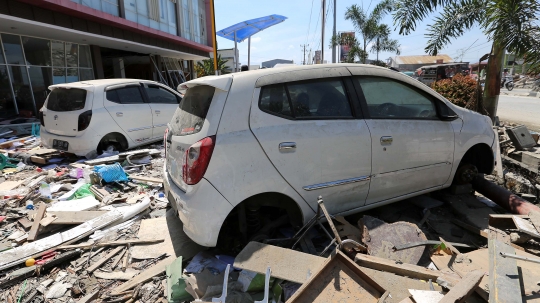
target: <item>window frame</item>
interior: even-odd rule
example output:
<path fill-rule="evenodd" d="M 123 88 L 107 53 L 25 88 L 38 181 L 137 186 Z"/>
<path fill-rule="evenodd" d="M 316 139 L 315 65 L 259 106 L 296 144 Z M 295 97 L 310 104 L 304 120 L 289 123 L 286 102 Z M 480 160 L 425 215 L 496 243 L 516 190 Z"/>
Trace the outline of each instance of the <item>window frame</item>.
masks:
<path fill-rule="evenodd" d="M 170 89 L 162 85 L 160 85 L 156 83 L 151 83 L 143 82 L 141 86 L 144 93 L 143 96 L 147 104 L 167 104 L 171 105 L 176 104 L 178 107 L 182 99 L 183 98 Z M 151 86 L 155 86 L 166 91 L 170 93 L 176 97 L 177 101 L 176 103 L 155 103 L 150 101 L 150 98 L 146 90 Z"/>
<path fill-rule="evenodd" d="M 441 118 L 441 106 L 447 106 L 443 101 L 436 97 L 414 86 L 402 81 L 393 78 L 381 76 L 366 76 L 356 75 L 351 77 L 352 83 L 354 87 L 357 92 L 361 108 L 365 115 L 365 119 L 382 120 L 406 120 L 429 121 L 446 121 Z M 361 78 L 380 78 L 396 82 L 405 86 L 409 88 L 429 100 L 434 106 L 436 113 L 436 117 L 429 117 L 425 118 L 419 117 L 372 117 L 369 111 L 368 103 L 361 86 L 358 80 L 357 79 Z"/>
<path fill-rule="evenodd" d="M 328 78 L 320 78 L 278 83 L 273 84 L 260 87 L 258 100 L 257 102 L 259 110 L 271 115 L 289 120 L 296 121 L 321 120 L 348 120 L 363 119 L 362 109 L 359 104 L 357 94 L 353 85 L 351 77 L 330 77 Z M 288 86 L 292 84 L 312 83 L 328 81 L 332 81 L 337 80 L 341 82 L 344 92 L 350 107 L 351 113 L 351 117 L 337 116 L 323 116 L 301 117 L 296 117 L 295 111 L 292 102 Z M 261 108 L 262 90 L 269 86 L 274 86 L 276 85 L 281 85 L 284 87 L 290 108 L 292 117 L 283 115 Z"/>
<path fill-rule="evenodd" d="M 110 102 L 121 105 L 128 105 L 149 104 L 149 102 L 145 92 L 142 88 L 142 87 L 141 83 L 125 83 L 127 84 L 113 85 L 109 86 L 104 89 L 104 99 Z M 124 103 L 118 102 L 108 99 L 107 94 L 108 91 L 112 91 L 125 88 L 129 88 L 127 87 L 137 87 L 143 101 L 142 103 Z"/>

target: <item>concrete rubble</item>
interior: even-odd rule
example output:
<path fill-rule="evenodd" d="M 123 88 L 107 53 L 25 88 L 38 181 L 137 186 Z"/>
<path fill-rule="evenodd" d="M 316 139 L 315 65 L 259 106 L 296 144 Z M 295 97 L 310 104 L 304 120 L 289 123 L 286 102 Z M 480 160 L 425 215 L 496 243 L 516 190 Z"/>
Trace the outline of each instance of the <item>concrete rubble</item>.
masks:
<path fill-rule="evenodd" d="M 490 199 L 479 181 L 412 198 L 345 217 L 334 216 L 326 211 L 324 197 L 319 198 L 319 216 L 302 226 L 283 225 L 261 242 L 247 242 L 241 247 L 204 248 L 194 243 L 183 232 L 181 223 L 164 195 L 162 185 L 163 145 L 156 144 L 119 154 L 112 152 L 95 159 L 82 159 L 59 151 L 40 148 L 39 137 L 8 138 L 0 143 L 1 164 L 0 185 L 0 302 L 110 302 L 334 302 L 532 302 L 540 300 L 540 212 L 534 203 L 538 202 L 540 154 L 537 135 L 509 124 L 501 124 L 498 130 L 501 153 L 499 169 L 485 178 L 502 187 L 510 202 L 500 201 L 498 196 Z M 530 135 L 534 143 L 521 139 L 521 134 Z M 516 209 L 511 202 L 521 203 Z"/>

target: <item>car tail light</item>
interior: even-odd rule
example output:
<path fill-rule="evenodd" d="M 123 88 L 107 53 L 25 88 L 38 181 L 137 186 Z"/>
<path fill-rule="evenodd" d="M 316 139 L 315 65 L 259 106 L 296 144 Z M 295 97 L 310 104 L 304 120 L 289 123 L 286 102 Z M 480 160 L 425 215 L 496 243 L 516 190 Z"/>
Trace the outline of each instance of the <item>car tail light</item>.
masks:
<path fill-rule="evenodd" d="M 211 158 L 215 144 L 216 136 L 211 136 L 203 139 L 197 142 L 188 148 L 185 153 L 185 157 L 183 167 L 183 179 L 186 184 L 191 185 L 195 185 L 201 180 L 205 173 Z"/>
<path fill-rule="evenodd" d="M 89 110 L 79 115 L 78 122 L 78 131 L 82 131 L 86 129 L 89 125 L 92 117 L 92 110 Z"/>
<path fill-rule="evenodd" d="M 44 119 L 44 115 L 42 110 L 38 111 L 38 117 L 42 126 L 45 126 Z"/>

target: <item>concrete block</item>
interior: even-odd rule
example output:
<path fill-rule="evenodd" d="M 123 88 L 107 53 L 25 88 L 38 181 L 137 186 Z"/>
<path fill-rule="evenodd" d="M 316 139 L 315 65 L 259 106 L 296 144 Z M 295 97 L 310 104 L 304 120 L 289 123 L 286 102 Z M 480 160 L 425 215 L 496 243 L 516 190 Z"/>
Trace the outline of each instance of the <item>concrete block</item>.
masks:
<path fill-rule="evenodd" d="M 528 130 L 527 127 L 523 126 L 518 126 L 513 128 L 507 129 L 507 133 L 510 139 L 514 145 L 518 150 L 521 150 L 535 146 L 536 144 L 532 136 Z"/>
<path fill-rule="evenodd" d="M 532 168 L 533 169 L 538 169 L 538 168 L 540 165 L 540 154 L 535 153 L 526 151 L 523 151 L 522 153 L 521 162 L 526 165 Z"/>

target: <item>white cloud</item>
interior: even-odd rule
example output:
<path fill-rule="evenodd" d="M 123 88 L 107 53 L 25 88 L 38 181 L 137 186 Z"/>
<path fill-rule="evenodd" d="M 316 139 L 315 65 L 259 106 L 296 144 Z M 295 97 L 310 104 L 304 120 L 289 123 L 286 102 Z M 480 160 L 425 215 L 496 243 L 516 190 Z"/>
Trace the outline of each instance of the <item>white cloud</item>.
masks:
<path fill-rule="evenodd" d="M 294 49 L 294 46 L 292 44 L 288 46 L 288 49 Z"/>
<path fill-rule="evenodd" d="M 251 42 L 253 43 L 257 43 L 261 41 L 263 39 L 260 37 L 253 37 L 252 39 L 251 37 Z"/>

